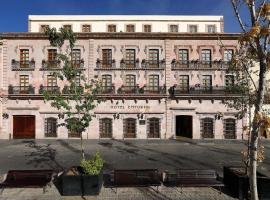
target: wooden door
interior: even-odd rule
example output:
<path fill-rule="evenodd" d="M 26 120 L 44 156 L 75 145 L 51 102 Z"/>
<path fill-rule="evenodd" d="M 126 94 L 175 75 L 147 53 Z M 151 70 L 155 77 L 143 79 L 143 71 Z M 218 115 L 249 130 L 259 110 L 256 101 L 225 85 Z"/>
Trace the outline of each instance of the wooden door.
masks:
<path fill-rule="evenodd" d="M 13 117 L 13 137 L 14 139 L 18 139 L 35 138 L 35 116 L 27 115 L 18 115 Z"/>

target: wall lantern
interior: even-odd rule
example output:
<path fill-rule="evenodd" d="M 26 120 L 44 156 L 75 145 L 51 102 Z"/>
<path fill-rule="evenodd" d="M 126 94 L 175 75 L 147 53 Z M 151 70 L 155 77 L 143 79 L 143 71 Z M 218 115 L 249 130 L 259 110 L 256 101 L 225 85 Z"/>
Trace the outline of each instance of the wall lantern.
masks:
<path fill-rule="evenodd" d="M 113 114 L 114 119 L 119 119 L 120 118 L 120 114 L 118 113 L 114 113 L 116 114 Z"/>
<path fill-rule="evenodd" d="M 223 117 L 223 113 L 219 112 L 216 114 L 215 115 L 215 119 L 218 120 L 222 119 Z"/>
<path fill-rule="evenodd" d="M 3 113 L 2 115 L 3 119 L 8 119 L 9 117 L 8 113 Z"/>
<path fill-rule="evenodd" d="M 143 119 L 144 117 L 144 116 L 141 112 L 141 114 L 138 113 L 137 115 L 138 119 Z"/>
<path fill-rule="evenodd" d="M 63 113 L 59 113 L 58 116 L 59 119 L 64 119 L 64 114 Z"/>

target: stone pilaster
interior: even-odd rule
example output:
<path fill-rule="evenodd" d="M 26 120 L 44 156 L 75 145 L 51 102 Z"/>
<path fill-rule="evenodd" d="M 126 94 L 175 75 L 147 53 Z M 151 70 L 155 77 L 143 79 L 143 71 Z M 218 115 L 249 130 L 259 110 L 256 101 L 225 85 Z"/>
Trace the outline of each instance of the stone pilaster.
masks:
<path fill-rule="evenodd" d="M 88 68 L 87 66 L 88 73 L 88 77 L 87 77 L 89 81 L 94 78 L 94 70 L 96 66 L 95 65 L 95 57 L 94 53 L 95 49 L 95 41 L 92 39 L 90 39 L 89 42 L 89 48 L 88 63 Z"/>

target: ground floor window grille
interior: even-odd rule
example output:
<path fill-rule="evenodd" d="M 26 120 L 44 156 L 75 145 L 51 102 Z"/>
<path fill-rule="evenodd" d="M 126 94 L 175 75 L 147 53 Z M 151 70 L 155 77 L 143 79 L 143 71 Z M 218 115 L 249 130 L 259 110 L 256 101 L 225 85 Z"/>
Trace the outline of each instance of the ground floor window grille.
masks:
<path fill-rule="evenodd" d="M 69 129 L 68 130 L 68 137 L 73 138 L 78 138 L 80 137 L 80 133 L 76 128 L 76 122 L 78 122 L 78 118 L 70 118 L 72 119 L 68 119 L 72 121 L 73 122 L 69 123 L 74 125 Z"/>
<path fill-rule="evenodd" d="M 225 119 L 224 122 L 224 138 L 227 139 L 236 139 L 236 124 L 235 119 Z"/>
<path fill-rule="evenodd" d="M 203 118 L 205 119 L 201 119 L 201 134 L 202 138 L 214 138 L 214 132 L 213 123 L 213 119 L 211 118 Z"/>
<path fill-rule="evenodd" d="M 147 128 L 148 130 L 147 129 L 148 134 L 148 138 L 160 138 L 160 119 L 156 118 L 150 118 L 149 120 L 148 118 Z"/>
<path fill-rule="evenodd" d="M 46 118 L 45 121 L 45 137 L 57 137 L 57 119 L 55 118 Z"/>
<path fill-rule="evenodd" d="M 105 119 L 101 119 L 99 120 L 100 134 L 100 138 L 112 138 L 112 119 L 108 118 L 103 118 Z"/>
<path fill-rule="evenodd" d="M 130 118 L 126 118 L 128 119 L 124 119 L 123 127 L 124 133 L 124 138 L 136 138 L 136 119 Z"/>

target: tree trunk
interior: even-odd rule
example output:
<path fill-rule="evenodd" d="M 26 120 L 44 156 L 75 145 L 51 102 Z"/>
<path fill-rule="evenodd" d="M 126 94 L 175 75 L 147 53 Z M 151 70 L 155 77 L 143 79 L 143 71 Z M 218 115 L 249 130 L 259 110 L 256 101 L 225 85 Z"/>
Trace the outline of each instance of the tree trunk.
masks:
<path fill-rule="evenodd" d="M 83 142 L 83 137 L 81 132 L 80 136 L 81 144 L 81 159 L 84 160 L 85 158 L 85 154 Z"/>
<path fill-rule="evenodd" d="M 253 119 L 251 136 L 250 141 L 250 148 L 249 165 L 250 163 L 249 170 L 249 179 L 251 196 L 251 200 L 259 200 L 258 196 L 257 185 L 257 166 L 258 150 L 257 152 L 258 147 L 259 131 L 259 127 L 258 123 L 255 119 L 256 115 L 256 113 L 261 112 L 264 99 L 265 87 L 264 88 L 265 83 L 266 69 L 266 59 L 262 59 L 261 58 L 260 63 L 259 84 L 255 107 L 254 115 Z"/>

